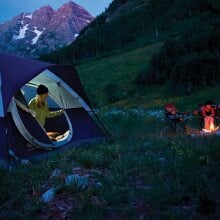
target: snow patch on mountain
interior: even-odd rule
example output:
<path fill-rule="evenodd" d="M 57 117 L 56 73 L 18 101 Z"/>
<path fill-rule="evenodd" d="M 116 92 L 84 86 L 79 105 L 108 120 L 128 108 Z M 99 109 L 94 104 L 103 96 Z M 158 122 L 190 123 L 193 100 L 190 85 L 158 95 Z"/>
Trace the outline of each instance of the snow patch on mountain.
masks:
<path fill-rule="evenodd" d="M 25 38 L 26 30 L 27 32 L 29 24 L 23 25 L 24 23 L 22 22 L 24 21 L 21 22 L 22 26 L 20 27 L 19 34 L 17 35 L 13 35 L 13 40 L 17 40 Z"/>
<path fill-rule="evenodd" d="M 36 34 L 36 37 L 33 38 L 31 44 L 32 45 L 36 44 L 39 38 L 43 32 L 44 31 L 41 31 L 37 30 L 37 27 L 33 27 L 35 28 L 33 32 Z"/>
<path fill-rule="evenodd" d="M 27 18 L 32 19 L 32 14 L 28 14 L 24 16 Z"/>

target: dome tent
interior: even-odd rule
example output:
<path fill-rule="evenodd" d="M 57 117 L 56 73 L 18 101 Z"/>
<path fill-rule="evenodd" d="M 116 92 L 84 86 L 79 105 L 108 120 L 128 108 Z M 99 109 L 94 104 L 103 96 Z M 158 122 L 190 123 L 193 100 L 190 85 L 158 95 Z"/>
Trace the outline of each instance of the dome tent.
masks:
<path fill-rule="evenodd" d="M 0 53 L 0 160 L 9 162 L 11 154 L 18 158 L 34 158 L 40 155 L 47 154 L 46 149 L 55 149 L 67 146 L 74 146 L 79 143 L 99 141 L 107 139 L 109 134 L 103 125 L 92 110 L 77 73 L 73 66 L 57 65 L 39 61 L 22 58 L 12 55 Z M 19 99 L 22 104 L 27 106 L 27 103 L 30 98 L 29 91 L 37 88 L 39 84 L 44 84 L 48 87 L 50 99 L 55 103 L 52 107 L 66 110 L 63 115 L 46 121 L 45 127 L 47 131 L 57 131 L 61 133 L 68 131 L 64 139 L 58 142 L 51 141 L 42 127 L 38 123 L 34 117 L 17 106 L 15 100 Z M 37 149 L 30 151 L 26 146 L 27 143 L 34 145 Z"/>

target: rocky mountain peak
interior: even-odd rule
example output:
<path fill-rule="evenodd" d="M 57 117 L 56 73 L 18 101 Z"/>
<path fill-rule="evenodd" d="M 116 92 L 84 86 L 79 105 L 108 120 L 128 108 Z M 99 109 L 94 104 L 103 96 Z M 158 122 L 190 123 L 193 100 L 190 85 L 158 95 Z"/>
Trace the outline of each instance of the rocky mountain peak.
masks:
<path fill-rule="evenodd" d="M 84 8 L 77 4 L 71 1 L 69 1 L 69 2 L 60 7 L 57 11 L 58 13 L 71 14 L 77 15 L 78 14 L 83 14 L 85 13 L 89 15 L 90 16 L 91 16 Z"/>
<path fill-rule="evenodd" d="M 70 8 L 83 8 L 74 2 L 70 1 L 66 3 L 57 10 L 62 10 Z"/>
<path fill-rule="evenodd" d="M 50 12 L 55 10 L 49 5 L 47 5 L 42 7 L 38 10 L 36 11 L 41 11 Z"/>
<path fill-rule="evenodd" d="M 71 1 L 60 7 L 57 11 L 48 5 L 42 7 L 31 14 L 29 13 L 23 13 L 0 25 L 0 51 L 6 51 L 11 53 L 15 53 L 22 56 L 27 56 L 36 57 L 43 54 L 51 52 L 69 44 L 73 42 L 77 37 L 81 29 L 87 25 L 94 19 L 89 12 L 79 5 Z"/>
<path fill-rule="evenodd" d="M 49 17 L 53 16 L 54 12 L 55 14 L 55 10 L 51 7 L 48 5 L 46 6 L 40 8 L 40 9 L 33 12 L 33 16 L 39 19 L 45 19 L 44 15 L 45 16 Z"/>

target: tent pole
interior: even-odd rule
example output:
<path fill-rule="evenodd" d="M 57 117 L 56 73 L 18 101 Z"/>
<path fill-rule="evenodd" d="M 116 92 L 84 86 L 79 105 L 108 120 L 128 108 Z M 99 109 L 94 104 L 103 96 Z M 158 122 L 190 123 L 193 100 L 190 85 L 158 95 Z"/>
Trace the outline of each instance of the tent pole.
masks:
<path fill-rule="evenodd" d="M 109 138 L 114 140 L 115 139 L 114 135 L 104 124 L 99 118 L 95 112 L 94 111 L 92 107 L 91 110 L 94 115 L 96 119 L 104 130 L 105 132 L 105 133 Z"/>

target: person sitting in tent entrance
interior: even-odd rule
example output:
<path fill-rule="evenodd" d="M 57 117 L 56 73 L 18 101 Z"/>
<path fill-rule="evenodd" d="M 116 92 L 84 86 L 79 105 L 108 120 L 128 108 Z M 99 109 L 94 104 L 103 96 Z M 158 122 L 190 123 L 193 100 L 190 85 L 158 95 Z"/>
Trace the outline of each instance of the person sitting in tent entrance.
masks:
<path fill-rule="evenodd" d="M 49 111 L 47 100 L 49 91 L 47 87 L 46 86 L 41 84 L 42 85 L 39 85 L 37 89 L 37 93 L 36 97 L 31 100 L 30 101 L 28 105 L 31 110 L 35 111 L 36 115 L 35 118 L 44 129 L 46 118 L 52 118 L 60 115 L 64 113 L 64 110 L 53 111 Z M 49 137 L 51 139 L 57 141 L 56 136 L 60 135 L 59 134 L 58 132 L 47 132 L 47 134 Z"/>

